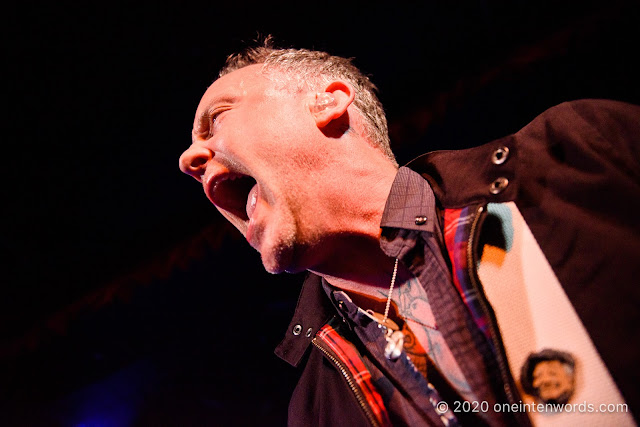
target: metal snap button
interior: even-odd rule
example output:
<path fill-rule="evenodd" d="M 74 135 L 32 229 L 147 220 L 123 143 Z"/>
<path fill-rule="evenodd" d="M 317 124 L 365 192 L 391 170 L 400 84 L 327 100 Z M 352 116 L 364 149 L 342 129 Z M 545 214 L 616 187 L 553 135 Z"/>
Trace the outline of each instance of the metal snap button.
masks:
<path fill-rule="evenodd" d="M 427 221 L 428 218 L 425 216 L 416 216 L 415 219 L 415 224 L 418 225 L 424 225 Z"/>
<path fill-rule="evenodd" d="M 504 146 L 503 146 L 494 151 L 492 155 L 492 163 L 496 165 L 499 165 L 504 163 L 507 159 L 509 155 L 509 151 L 508 147 Z"/>
<path fill-rule="evenodd" d="M 306 337 L 310 337 L 312 333 L 312 328 L 308 328 L 306 332 Z"/>
<path fill-rule="evenodd" d="M 297 336 L 301 333 L 302 329 L 302 326 L 300 324 L 296 324 L 293 328 L 293 334 Z"/>
<path fill-rule="evenodd" d="M 489 189 L 490 193 L 495 195 L 500 193 L 501 192 L 508 186 L 509 182 L 507 178 L 503 177 L 500 177 L 491 183 Z"/>

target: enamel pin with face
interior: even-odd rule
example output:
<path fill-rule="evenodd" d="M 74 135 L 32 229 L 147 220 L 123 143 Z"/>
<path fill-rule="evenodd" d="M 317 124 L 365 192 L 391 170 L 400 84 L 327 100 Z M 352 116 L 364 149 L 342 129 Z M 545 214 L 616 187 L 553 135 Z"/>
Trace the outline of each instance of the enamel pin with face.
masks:
<path fill-rule="evenodd" d="M 575 361 L 572 355 L 568 353 L 550 349 L 545 349 L 537 353 L 530 354 L 522 368 L 521 373 L 521 384 L 524 392 L 533 396 L 539 401 L 543 403 L 554 403 L 563 404 L 568 402 L 572 395 L 575 387 Z"/>

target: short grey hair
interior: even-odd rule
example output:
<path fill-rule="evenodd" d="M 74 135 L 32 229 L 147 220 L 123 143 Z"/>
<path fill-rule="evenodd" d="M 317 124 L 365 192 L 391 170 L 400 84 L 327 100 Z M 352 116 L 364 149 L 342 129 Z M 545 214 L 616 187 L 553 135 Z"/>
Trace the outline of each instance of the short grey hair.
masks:
<path fill-rule="evenodd" d="M 355 88 L 354 106 L 364 119 L 364 125 L 367 137 L 374 147 L 380 150 L 397 166 L 395 157 L 390 147 L 387 121 L 383 107 L 377 96 L 377 88 L 366 75 L 361 72 L 352 62 L 352 58 L 345 58 L 331 55 L 325 52 L 302 49 L 280 49 L 273 47 L 273 41 L 271 37 L 267 37 L 260 46 L 248 48 L 241 52 L 229 56 L 219 74 L 219 78 L 243 67 L 255 64 L 264 64 L 265 68 L 272 67 L 287 75 L 296 77 L 300 82 L 310 88 L 316 88 L 323 84 L 338 79 L 345 80 Z"/>

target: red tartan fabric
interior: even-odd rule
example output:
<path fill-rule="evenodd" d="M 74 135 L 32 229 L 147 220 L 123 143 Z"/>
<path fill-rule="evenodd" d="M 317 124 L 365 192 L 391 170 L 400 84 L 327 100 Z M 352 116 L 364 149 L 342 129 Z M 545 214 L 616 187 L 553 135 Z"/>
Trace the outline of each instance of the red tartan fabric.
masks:
<path fill-rule="evenodd" d="M 378 422 L 382 426 L 391 426 L 387 410 L 381 396 L 377 391 L 371 380 L 371 375 L 361 358 L 358 352 L 351 343 L 341 336 L 330 324 L 326 324 L 317 333 L 316 338 L 326 344 L 332 351 L 337 358 L 350 373 Z"/>
<path fill-rule="evenodd" d="M 458 242 L 457 246 L 455 239 L 459 225 L 460 216 L 463 209 L 446 209 L 444 213 L 444 236 L 446 248 L 453 267 L 453 273 L 452 277 L 455 286 L 464 298 L 464 295 L 460 283 L 460 270 L 466 271 L 466 241 Z M 462 248 L 456 247 L 460 245 L 464 246 Z"/>
<path fill-rule="evenodd" d="M 452 274 L 454 285 L 460 294 L 462 299 L 468 308 L 475 322 L 491 343 L 491 333 L 489 327 L 489 319 L 482 308 L 478 299 L 477 291 L 473 288 L 469 274 L 468 255 L 469 248 L 468 244 L 473 221 L 476 215 L 476 207 L 472 206 L 459 209 L 445 209 L 444 216 L 444 237 L 447 250 L 452 266 Z"/>

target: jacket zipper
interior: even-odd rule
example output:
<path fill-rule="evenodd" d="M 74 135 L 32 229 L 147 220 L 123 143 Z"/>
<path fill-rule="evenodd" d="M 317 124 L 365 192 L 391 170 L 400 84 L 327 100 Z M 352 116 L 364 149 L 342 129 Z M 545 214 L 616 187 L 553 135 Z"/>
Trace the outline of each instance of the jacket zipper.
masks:
<path fill-rule="evenodd" d="M 506 357 L 502 342 L 496 328 L 497 324 L 493 312 L 489 310 L 484 292 L 480 287 L 476 278 L 476 273 L 474 260 L 475 246 L 475 238 L 478 231 L 477 228 L 485 206 L 480 205 L 476 211 L 476 215 L 471 227 L 467 253 L 468 272 L 473 288 L 476 290 L 482 309 L 487 316 L 489 320 L 488 324 L 490 329 L 492 342 L 494 346 L 499 369 L 505 392 L 509 404 L 514 404 L 516 403 L 512 387 L 511 375 L 505 361 Z M 531 422 L 527 413 L 518 412 L 513 414 L 519 425 L 530 426 Z"/>
<path fill-rule="evenodd" d="M 467 264 L 469 276 L 473 287 L 479 296 L 478 300 L 481 303 L 482 309 L 487 316 L 489 320 L 488 324 L 490 329 L 491 336 L 494 346 L 501 376 L 504 386 L 505 393 L 510 404 L 516 403 L 513 394 L 510 384 L 510 373 L 508 372 L 502 352 L 502 344 L 496 329 L 494 317 L 488 309 L 484 292 L 480 288 L 476 279 L 474 252 L 475 252 L 475 237 L 479 221 L 484 210 L 484 206 L 479 206 L 472 224 L 467 249 Z"/>
<path fill-rule="evenodd" d="M 336 367 L 346 380 L 348 384 L 355 396 L 361 408 L 372 425 L 378 427 L 380 425 L 366 402 L 349 371 L 345 368 L 341 361 L 334 356 L 326 349 L 321 346 L 316 337 L 314 337 L 311 342 L 317 348 L 331 361 L 333 362 Z"/>

